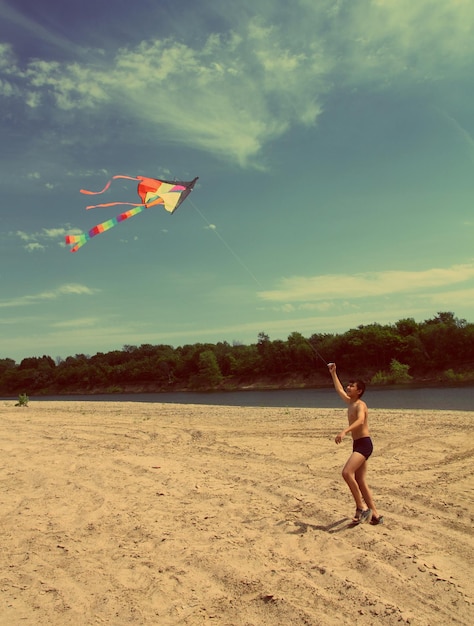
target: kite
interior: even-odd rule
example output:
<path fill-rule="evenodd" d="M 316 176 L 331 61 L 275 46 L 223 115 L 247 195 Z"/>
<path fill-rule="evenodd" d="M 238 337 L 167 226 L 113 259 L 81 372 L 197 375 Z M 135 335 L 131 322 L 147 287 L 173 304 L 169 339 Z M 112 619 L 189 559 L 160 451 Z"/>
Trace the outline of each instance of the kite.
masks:
<path fill-rule="evenodd" d="M 198 178 L 188 182 L 178 181 L 172 181 L 149 178 L 141 176 L 132 177 L 123 175 L 114 175 L 101 191 L 96 192 L 80 189 L 81 193 L 88 195 L 99 195 L 108 190 L 113 180 L 122 179 L 139 181 L 137 191 L 142 203 L 122 202 L 112 202 L 88 206 L 85 209 L 90 209 L 120 205 L 129 205 L 133 207 L 115 217 L 95 226 L 86 233 L 82 233 L 78 235 L 65 235 L 66 245 L 72 245 L 71 252 L 75 252 L 93 237 L 102 233 L 122 222 L 153 206 L 160 205 L 171 214 L 175 211 L 191 192 Z"/>

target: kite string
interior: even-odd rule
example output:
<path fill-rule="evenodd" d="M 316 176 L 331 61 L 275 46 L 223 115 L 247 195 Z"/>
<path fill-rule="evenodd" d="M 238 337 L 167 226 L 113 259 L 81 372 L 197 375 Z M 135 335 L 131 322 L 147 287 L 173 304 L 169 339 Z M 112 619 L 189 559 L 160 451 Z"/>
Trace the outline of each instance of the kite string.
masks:
<path fill-rule="evenodd" d="M 238 262 L 247 272 L 261 289 L 263 289 L 263 286 L 255 275 L 231 247 L 219 232 L 215 226 L 210 223 L 190 198 L 189 202 L 207 225 L 209 229 L 213 231 L 223 244 L 234 257 Z"/>
<path fill-rule="evenodd" d="M 231 247 L 227 242 L 221 235 L 215 226 L 210 223 L 199 209 L 192 200 L 190 197 L 189 201 L 190 203 L 206 224 L 209 229 L 213 231 L 223 244 L 238 262 L 247 272 L 261 289 L 265 289 L 263 286 L 255 275 Z M 329 365 L 319 352 L 315 347 L 307 338 L 303 337 L 316 356 L 321 359 L 326 366 Z"/>

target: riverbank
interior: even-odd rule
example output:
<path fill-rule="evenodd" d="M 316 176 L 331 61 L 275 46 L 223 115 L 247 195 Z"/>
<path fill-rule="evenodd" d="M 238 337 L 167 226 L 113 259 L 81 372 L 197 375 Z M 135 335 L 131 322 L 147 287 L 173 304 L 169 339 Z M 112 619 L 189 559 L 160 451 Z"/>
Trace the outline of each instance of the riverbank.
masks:
<path fill-rule="evenodd" d="M 121 393 L 48 396 L 34 396 L 28 400 L 30 406 L 39 401 L 122 402 L 168 403 L 188 405 L 193 404 L 203 404 L 227 406 L 254 407 L 331 408 L 341 408 L 342 402 L 332 387 L 323 389 L 297 389 L 226 391 L 200 392 L 185 391 L 181 392 L 143 393 L 135 393 L 125 394 Z M 428 387 L 374 387 L 370 386 L 364 396 L 371 410 L 386 409 L 409 410 L 411 409 L 473 411 L 474 386 Z M 0 398 L 0 401 L 20 403 L 13 398 Z"/>
<path fill-rule="evenodd" d="M 333 387 L 326 370 L 319 369 L 308 376 L 294 374 L 283 376 L 265 377 L 261 376 L 254 379 L 227 377 L 217 384 L 207 386 L 201 382 L 200 387 L 176 382 L 162 383 L 152 380 L 140 383 L 127 381 L 127 376 L 123 375 L 121 384 L 100 384 L 95 377 L 79 377 L 73 382 L 61 382 L 61 384 L 25 382 L 20 389 L 16 381 L 13 388 L 19 393 L 39 397 L 68 396 L 84 396 L 148 394 L 191 393 L 222 393 L 252 391 L 284 391 L 333 389 Z M 452 370 L 436 371 L 395 383 L 388 377 L 380 377 L 372 382 L 375 372 L 361 371 L 356 376 L 367 382 L 369 389 L 378 390 L 433 388 L 453 388 L 474 387 L 474 368 L 470 367 L 456 373 Z M 11 396 L 8 385 L 3 387 L 0 383 L 0 396 L 7 397 Z M 348 372 L 340 372 L 344 380 L 348 376 Z M 77 382 L 83 378 L 88 382 Z"/>
<path fill-rule="evenodd" d="M 251 408 L 130 402 L 40 402 L 23 409 L 5 401 L 0 407 L 0 435 L 3 450 L 0 462 L 1 541 L 0 566 L 2 573 L 0 623 L 57 626 L 96 624 L 155 626 L 217 624 L 264 626 L 288 623 L 304 626 L 369 623 L 434 625 L 471 624 L 473 602 L 471 564 L 474 560 L 472 471 L 474 448 L 466 433 L 472 429 L 473 412 L 377 410 L 370 415 L 375 452 L 370 462 L 369 479 L 386 524 L 350 527 L 353 504 L 339 472 L 350 450 L 349 440 L 337 447 L 332 440 L 346 418 L 344 409 Z"/>

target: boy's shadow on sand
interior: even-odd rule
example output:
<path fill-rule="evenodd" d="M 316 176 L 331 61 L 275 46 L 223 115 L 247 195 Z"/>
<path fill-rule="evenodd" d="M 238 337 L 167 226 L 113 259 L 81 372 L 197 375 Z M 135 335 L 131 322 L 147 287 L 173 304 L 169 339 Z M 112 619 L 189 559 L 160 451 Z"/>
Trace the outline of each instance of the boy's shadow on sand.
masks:
<path fill-rule="evenodd" d="M 292 534 L 298 535 L 305 534 L 309 530 L 314 530 L 327 532 L 331 534 L 337 533 L 343 531 L 353 528 L 359 525 L 358 523 L 354 523 L 346 517 L 342 518 L 342 519 L 327 525 L 317 525 L 304 522 L 298 521 L 293 522 L 297 528 L 292 531 L 288 531 Z"/>

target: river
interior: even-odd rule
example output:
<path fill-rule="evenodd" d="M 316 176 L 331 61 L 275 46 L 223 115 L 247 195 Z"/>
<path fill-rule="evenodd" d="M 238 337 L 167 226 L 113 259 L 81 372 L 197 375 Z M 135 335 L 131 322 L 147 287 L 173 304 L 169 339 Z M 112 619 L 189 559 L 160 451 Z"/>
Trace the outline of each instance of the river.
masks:
<path fill-rule="evenodd" d="M 204 404 L 230 406 L 316 408 L 337 408 L 344 405 L 333 389 L 303 389 L 301 390 L 287 390 L 210 392 L 204 393 L 190 392 L 80 395 L 30 397 L 30 405 L 36 401 L 111 401 L 118 402 L 123 401 L 186 404 Z M 363 397 L 370 409 L 421 409 L 474 411 L 474 387 L 450 387 L 446 388 L 414 388 L 392 389 L 380 388 L 367 390 Z"/>

